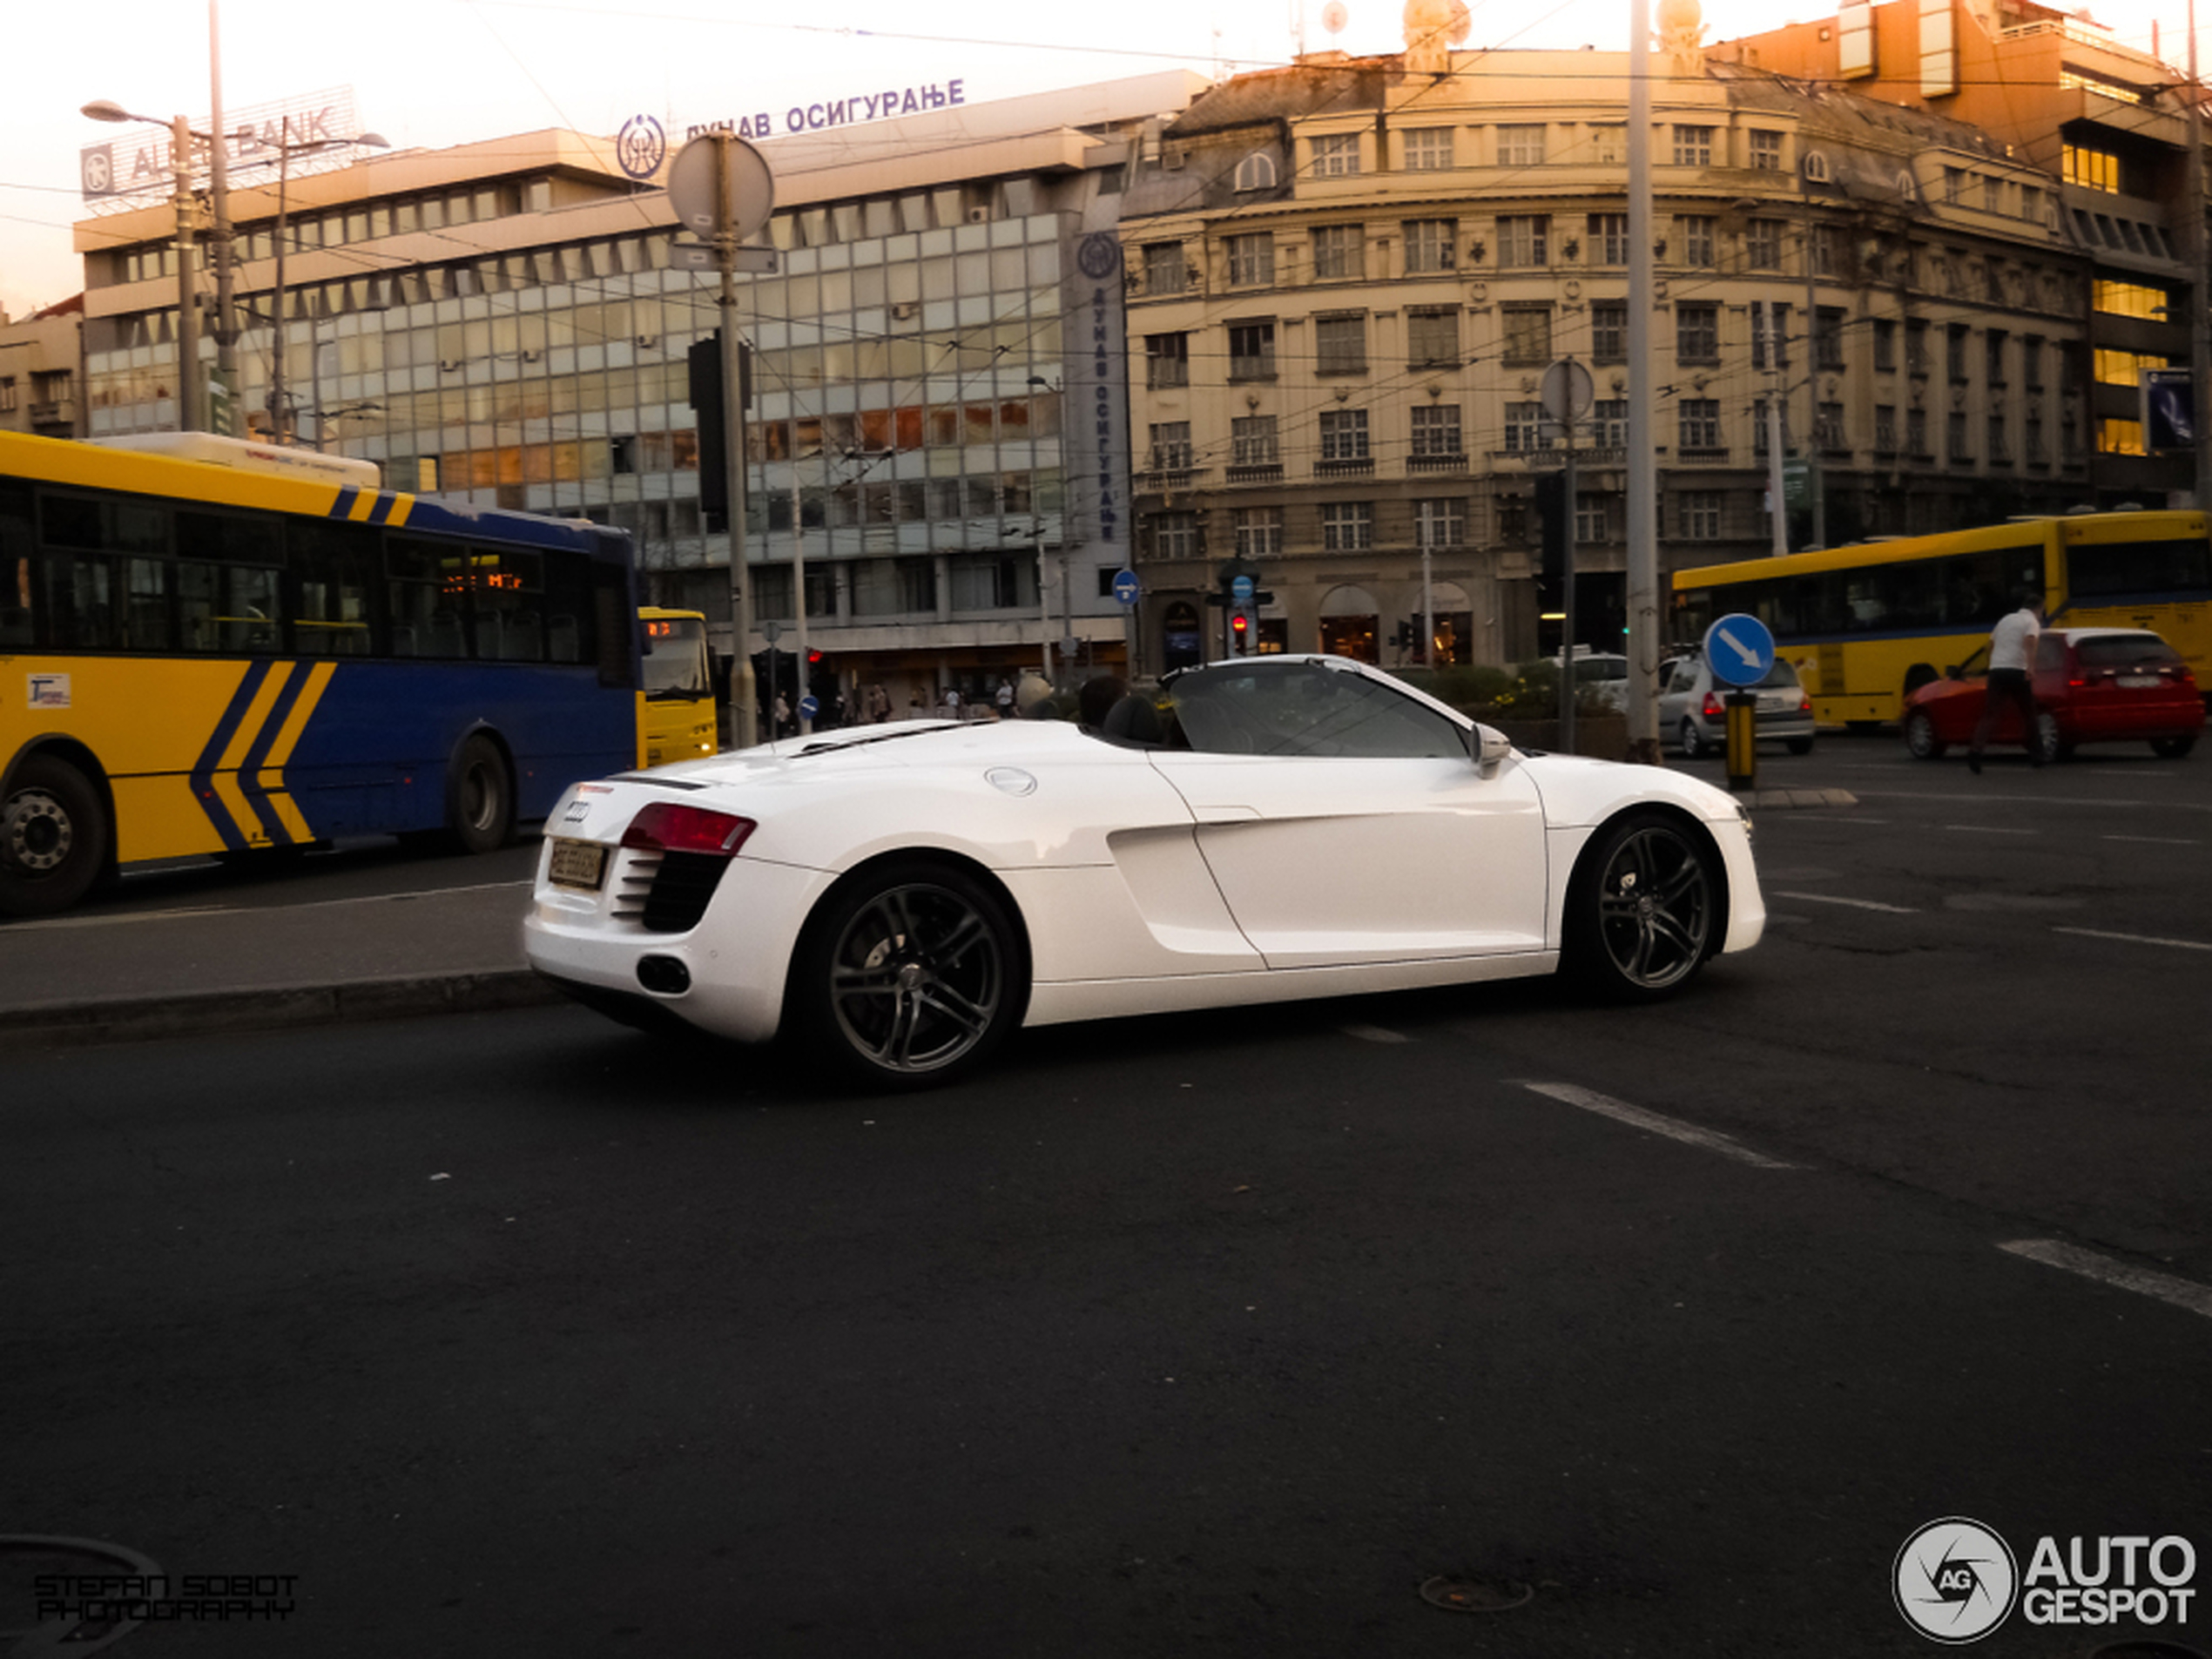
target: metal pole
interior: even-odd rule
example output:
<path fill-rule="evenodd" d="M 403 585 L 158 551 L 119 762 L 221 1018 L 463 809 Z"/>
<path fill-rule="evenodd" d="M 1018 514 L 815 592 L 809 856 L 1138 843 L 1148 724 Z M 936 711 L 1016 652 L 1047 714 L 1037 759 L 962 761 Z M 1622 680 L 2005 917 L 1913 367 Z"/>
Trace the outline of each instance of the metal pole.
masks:
<path fill-rule="evenodd" d="M 812 719 L 802 711 L 808 691 L 807 675 L 808 652 L 806 610 L 802 499 L 796 459 L 794 455 L 791 487 L 792 542 L 792 564 L 797 633 L 797 683 L 798 700 L 794 709 L 799 735 L 812 734 Z M 832 485 L 827 452 L 824 448 L 826 485 Z"/>
<path fill-rule="evenodd" d="M 2212 239 L 2208 239 L 2202 101 L 2205 91 L 2199 78 L 2197 37 L 2195 0 L 2190 0 L 2187 10 L 2188 84 L 2187 137 L 2188 157 L 2186 176 L 2189 206 L 2189 236 L 2187 246 L 2192 251 L 2191 339 L 2191 394 L 2195 461 L 2194 502 L 2199 511 L 2212 504 L 2212 423 L 2208 423 L 2208 413 L 2212 411 L 2212 293 L 2208 293 L 2208 284 L 2212 282 Z"/>
<path fill-rule="evenodd" d="M 210 251 L 214 271 L 216 293 L 214 323 L 217 379 L 222 389 L 223 412 L 219 423 L 211 415 L 209 427 L 235 435 L 239 423 L 236 403 L 239 385 L 234 318 L 232 233 L 227 200 L 227 141 L 224 128 L 218 0 L 209 0 L 208 10 L 211 73 L 211 114 L 210 120 L 212 232 Z"/>
<path fill-rule="evenodd" d="M 1651 347 L 1651 320 L 1654 300 L 1649 0 L 1631 0 L 1629 40 L 1629 246 L 1628 341 L 1629 383 L 1626 579 L 1629 640 L 1628 760 L 1656 765 L 1660 759 L 1656 684 L 1660 625 L 1658 602 L 1657 498 L 1654 400 L 1658 369 Z"/>
<path fill-rule="evenodd" d="M 192 185 L 192 134 L 186 117 L 179 114 L 172 124 L 172 163 L 176 191 L 179 313 L 177 334 L 179 368 L 177 395 L 179 430 L 185 431 L 206 430 L 206 420 L 199 400 L 199 320 L 192 265 L 195 248 L 195 204 Z"/>
<path fill-rule="evenodd" d="M 275 227 L 273 314 L 274 342 L 267 404 L 273 442 L 280 446 L 287 444 L 292 423 L 285 406 L 285 362 L 288 343 L 285 314 L 289 140 L 287 114 L 280 118 L 279 188 Z M 320 448 L 320 420 L 318 413 L 317 447 Z"/>
<path fill-rule="evenodd" d="M 1561 506 L 1562 634 L 1560 705 L 1561 733 L 1560 749 L 1565 753 L 1575 754 L 1576 684 L 1575 651 L 1576 623 L 1575 587 L 1577 473 L 1571 390 L 1566 403 L 1567 417 L 1562 422 L 1566 448 Z"/>
<path fill-rule="evenodd" d="M 1806 482 L 1811 503 L 1812 528 L 1810 548 L 1825 548 L 1827 541 L 1819 456 L 1820 444 L 1817 372 L 1819 347 L 1815 260 L 1816 225 L 1811 199 L 1804 203 L 1804 251 L 1806 322 L 1805 334 L 1808 392 L 1808 421 L 1805 431 Z"/>
<path fill-rule="evenodd" d="M 750 660 L 749 643 L 752 630 L 752 597 L 745 572 L 747 482 L 745 471 L 745 404 L 740 381 L 741 350 L 738 332 L 735 272 L 738 235 L 730 218 L 734 133 L 716 132 L 717 226 L 715 239 L 721 279 L 718 300 L 728 494 L 728 549 L 732 601 L 732 657 L 731 678 L 732 745 L 734 750 L 754 746 L 759 740 L 757 690 Z"/>
<path fill-rule="evenodd" d="M 1771 555 L 1781 556 L 1789 552 L 1783 445 L 1782 401 L 1784 389 L 1780 360 L 1779 330 L 1774 327 L 1772 302 L 1765 302 L 1757 307 L 1762 347 L 1769 368 L 1769 388 L 1765 414 L 1767 436 Z"/>

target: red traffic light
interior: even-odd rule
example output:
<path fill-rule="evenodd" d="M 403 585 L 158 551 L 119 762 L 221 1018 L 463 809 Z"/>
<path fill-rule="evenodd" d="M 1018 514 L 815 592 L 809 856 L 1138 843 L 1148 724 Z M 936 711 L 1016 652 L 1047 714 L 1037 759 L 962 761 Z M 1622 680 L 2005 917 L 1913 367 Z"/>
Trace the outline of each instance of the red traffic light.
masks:
<path fill-rule="evenodd" d="M 1245 634 L 1249 627 L 1249 618 L 1242 613 L 1238 613 L 1232 618 L 1231 625 L 1234 632 L 1240 637 Z"/>
<path fill-rule="evenodd" d="M 822 658 L 822 653 L 818 650 L 810 649 L 807 657 L 807 660 L 810 666 L 819 664 Z"/>

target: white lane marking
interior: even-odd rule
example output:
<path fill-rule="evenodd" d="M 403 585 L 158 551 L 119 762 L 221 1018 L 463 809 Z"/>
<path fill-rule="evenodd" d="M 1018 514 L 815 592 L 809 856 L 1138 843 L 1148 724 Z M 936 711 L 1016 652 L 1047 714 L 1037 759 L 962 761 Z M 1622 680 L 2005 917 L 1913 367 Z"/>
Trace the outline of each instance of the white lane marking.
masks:
<path fill-rule="evenodd" d="M 6 931 L 10 934 L 45 929 L 73 928 L 222 915 L 241 915 L 441 897 L 458 894 L 532 887 L 535 880 L 525 880 L 487 883 L 261 907 L 219 906 L 158 910 L 128 914 L 71 916 L 11 923 Z"/>
<path fill-rule="evenodd" d="M 2081 927 L 2054 927 L 2053 931 L 2075 935 L 2202 951 L 2212 951 L 2212 943 L 2155 936 L 2141 935 Z"/>
<path fill-rule="evenodd" d="M 1919 914 L 1914 907 L 1895 906 L 1880 902 L 1834 895 L 1777 890 L 1771 896 L 1777 898 L 1839 905 L 1891 914 Z"/>
<path fill-rule="evenodd" d="M 2040 831 L 2034 829 L 2007 826 L 1952 824 L 1942 826 L 1943 829 L 1950 832 L 2033 836 L 2040 834 Z"/>
<path fill-rule="evenodd" d="M 2099 838 L 2110 841 L 2172 846 L 2196 846 L 2203 844 L 2200 840 L 2187 838 L 2171 838 L 2150 836 L 2107 834 Z"/>
<path fill-rule="evenodd" d="M 2208 1318 L 2212 1318 L 2212 1288 L 2172 1275 L 2135 1266 L 2054 1240 L 2020 1240 L 1999 1244 L 2004 1251 L 2118 1288 L 2145 1295 Z"/>
<path fill-rule="evenodd" d="M 1710 1130 L 1574 1085 L 1521 1080 L 1522 1087 L 1568 1104 L 1611 1118 L 1626 1124 L 1708 1150 L 1760 1168 L 1790 1170 L 1802 1167 L 1759 1154 L 1725 1135 Z"/>
<path fill-rule="evenodd" d="M 1375 1026 L 1352 1023 L 1341 1028 L 1344 1034 L 1362 1041 L 1379 1043 L 1404 1043 L 1412 1040 L 1404 1035 Z"/>

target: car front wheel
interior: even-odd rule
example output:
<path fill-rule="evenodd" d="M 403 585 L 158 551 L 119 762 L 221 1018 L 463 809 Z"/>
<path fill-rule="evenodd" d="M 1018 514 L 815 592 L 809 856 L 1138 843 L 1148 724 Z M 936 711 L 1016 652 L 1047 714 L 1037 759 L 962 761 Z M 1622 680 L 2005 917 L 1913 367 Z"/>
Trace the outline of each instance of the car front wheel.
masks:
<path fill-rule="evenodd" d="M 1026 970 L 1018 936 L 997 896 L 975 878 L 948 866 L 920 860 L 899 860 L 867 872 L 832 894 L 808 927 L 795 960 L 792 1014 L 807 1043 L 806 1055 L 830 1058 L 849 1080 L 876 1089 L 903 1090 L 937 1086 L 974 1069 L 997 1048 L 1020 1017 Z"/>
<path fill-rule="evenodd" d="M 1948 746 L 1937 738 L 1932 718 L 1925 711 L 1916 710 L 1907 715 L 1904 729 L 1905 742 L 1910 754 L 1917 759 L 1932 759 L 1940 757 Z"/>
<path fill-rule="evenodd" d="M 1575 873 L 1565 920 L 1564 964 L 1588 988 L 1615 1001 L 1648 1000 L 1666 994 L 1692 977 L 1718 943 L 1722 906 L 1717 870 L 1710 849 L 1686 827 L 1663 815 L 1632 813 L 1603 827 Z"/>
<path fill-rule="evenodd" d="M 2034 746 L 2035 757 L 2047 763 L 2066 759 L 2073 754 L 2074 745 L 2062 738 L 2057 721 L 2049 711 L 2040 711 L 2037 718 Z"/>
<path fill-rule="evenodd" d="M 2178 759 L 2188 755 L 2195 745 L 2196 738 L 2195 734 L 2151 739 L 2151 746 L 2155 754 L 2161 758 Z"/>
<path fill-rule="evenodd" d="M 1680 731 L 1681 747 L 1686 759 L 1698 759 L 1706 752 L 1707 746 L 1695 719 L 1686 716 L 1682 722 Z"/>

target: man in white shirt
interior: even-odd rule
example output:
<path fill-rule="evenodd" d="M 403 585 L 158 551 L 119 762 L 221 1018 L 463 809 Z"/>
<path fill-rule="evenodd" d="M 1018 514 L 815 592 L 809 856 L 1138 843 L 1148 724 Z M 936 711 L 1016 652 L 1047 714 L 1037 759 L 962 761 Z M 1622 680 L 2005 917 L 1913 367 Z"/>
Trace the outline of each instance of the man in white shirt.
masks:
<path fill-rule="evenodd" d="M 2045 764 L 2037 732 L 2037 709 L 2033 689 L 2032 667 L 2042 622 L 2032 594 L 2020 595 L 2020 608 L 1997 623 L 1991 636 L 1985 703 L 1970 745 L 1968 759 L 1971 772 L 1979 774 L 1983 751 L 1995 730 L 2003 706 L 2009 702 L 2019 710 L 2022 724 L 2022 743 L 2033 766 Z"/>

